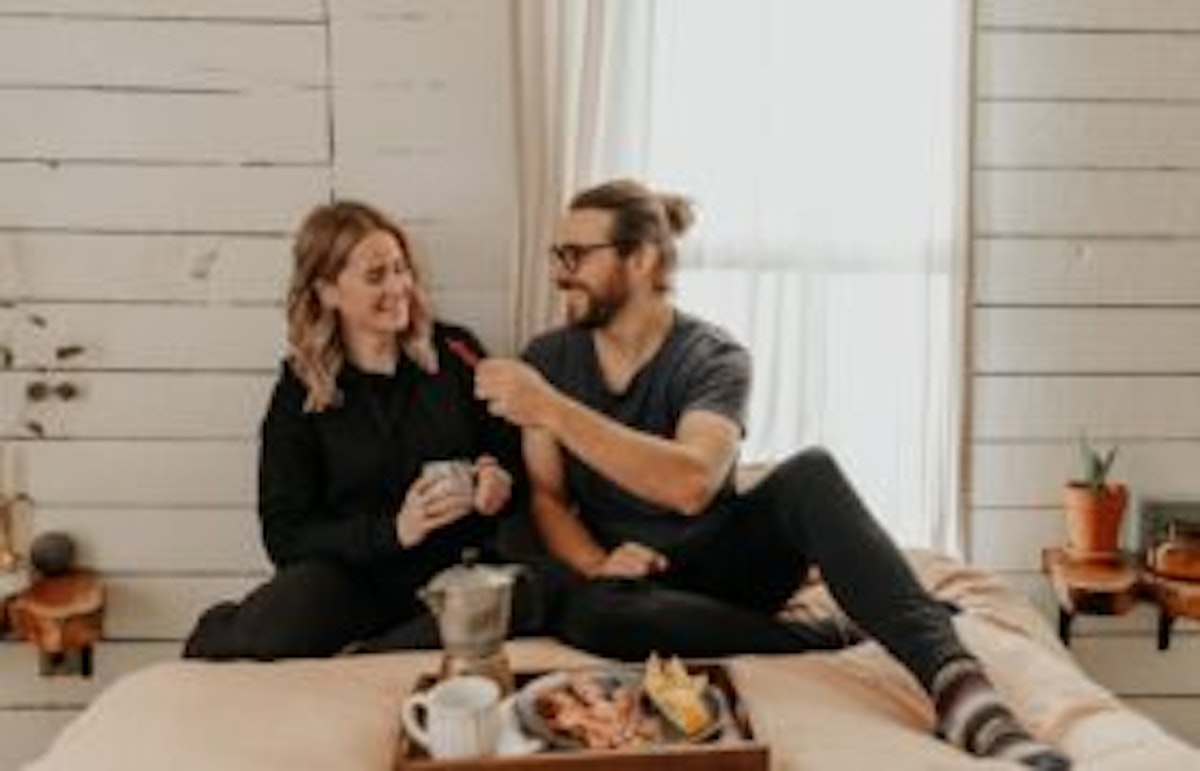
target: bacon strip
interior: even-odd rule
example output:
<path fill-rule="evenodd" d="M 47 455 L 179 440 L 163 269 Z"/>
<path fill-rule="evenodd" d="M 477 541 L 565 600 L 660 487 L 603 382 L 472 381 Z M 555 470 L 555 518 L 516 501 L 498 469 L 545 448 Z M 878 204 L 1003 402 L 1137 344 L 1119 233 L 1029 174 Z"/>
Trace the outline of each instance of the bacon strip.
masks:
<path fill-rule="evenodd" d="M 471 369 L 475 369 L 480 362 L 481 358 L 466 342 L 460 339 L 449 339 L 447 343 L 448 348 L 465 364 Z"/>
<path fill-rule="evenodd" d="M 550 729 L 556 733 L 576 739 L 589 749 L 612 749 L 636 747 L 663 742 L 663 727 L 656 717 L 645 714 L 640 705 L 642 692 L 640 686 L 619 686 L 611 689 L 590 674 L 574 674 L 567 683 L 538 695 L 535 708 Z"/>

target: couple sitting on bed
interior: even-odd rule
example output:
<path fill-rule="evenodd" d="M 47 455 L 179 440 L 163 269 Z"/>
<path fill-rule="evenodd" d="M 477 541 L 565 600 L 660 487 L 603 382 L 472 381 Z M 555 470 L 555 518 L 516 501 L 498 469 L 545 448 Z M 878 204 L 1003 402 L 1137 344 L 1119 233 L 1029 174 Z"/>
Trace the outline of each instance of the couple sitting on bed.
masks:
<path fill-rule="evenodd" d="M 731 485 L 751 377 L 748 352 L 717 327 L 674 309 L 668 296 L 678 239 L 691 223 L 690 204 L 628 180 L 584 190 L 572 200 L 551 251 L 557 288 L 564 293 L 569 325 L 536 338 L 519 360 L 488 358 L 469 330 L 435 322 L 402 229 L 383 215 L 361 204 L 339 203 L 312 211 L 296 238 L 294 272 L 287 303 L 290 350 L 262 426 L 259 508 L 266 548 L 277 569 L 274 577 L 239 603 L 224 603 L 205 612 L 187 643 L 185 656 L 214 659 L 331 655 L 354 643 L 365 650 L 436 645 L 436 632 L 414 591 L 471 545 L 496 558 L 497 519 L 525 502 L 549 555 L 533 564 L 538 593 L 518 596 L 513 616 L 516 633 L 552 633 L 576 647 L 616 658 L 640 659 L 652 651 L 690 656 L 799 651 L 846 646 L 864 633 L 882 643 L 924 686 L 936 707 L 939 735 L 976 755 L 1009 758 L 1040 769 L 1068 769 L 1069 761 L 1022 729 L 951 625 L 952 610 L 927 594 L 828 453 L 810 449 L 787 459 L 751 491 L 739 495 Z M 776 615 L 810 565 L 817 565 L 834 596 L 861 631 L 780 620 Z M 477 483 L 468 495 L 421 475 L 424 461 L 470 458 Z"/>

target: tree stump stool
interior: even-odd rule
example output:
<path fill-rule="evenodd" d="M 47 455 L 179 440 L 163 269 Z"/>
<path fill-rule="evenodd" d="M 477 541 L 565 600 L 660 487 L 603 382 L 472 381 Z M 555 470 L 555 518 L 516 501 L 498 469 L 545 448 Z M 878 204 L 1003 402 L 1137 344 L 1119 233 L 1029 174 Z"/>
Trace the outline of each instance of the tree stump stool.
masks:
<path fill-rule="evenodd" d="M 1158 643 L 1158 650 L 1169 650 L 1172 627 L 1177 618 L 1200 619 L 1200 582 L 1179 580 L 1161 576 L 1149 576 L 1146 580 L 1159 604 Z"/>
<path fill-rule="evenodd" d="M 1059 636 L 1064 645 L 1070 645 L 1072 622 L 1077 614 L 1094 615 L 1122 615 L 1132 608 L 1138 596 L 1140 584 L 1140 571 L 1136 562 L 1130 555 L 1124 555 L 1113 561 L 1090 562 L 1071 558 L 1064 549 L 1052 548 L 1043 551 L 1043 569 L 1049 576 L 1059 607 Z"/>
<path fill-rule="evenodd" d="M 9 622 L 19 636 L 33 643 L 39 652 L 40 669 L 43 676 L 68 672 L 90 677 L 93 669 L 93 646 L 101 638 L 104 603 L 103 586 L 97 574 L 90 571 L 73 571 L 61 575 L 41 578 L 11 600 L 8 606 Z"/>

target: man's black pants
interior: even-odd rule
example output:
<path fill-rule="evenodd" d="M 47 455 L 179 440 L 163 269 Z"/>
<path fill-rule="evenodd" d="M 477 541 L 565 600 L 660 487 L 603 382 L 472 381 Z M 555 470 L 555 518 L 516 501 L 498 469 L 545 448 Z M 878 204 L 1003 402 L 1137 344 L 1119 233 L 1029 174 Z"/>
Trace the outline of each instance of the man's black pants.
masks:
<path fill-rule="evenodd" d="M 927 687 L 944 662 L 968 655 L 952 627 L 952 610 L 925 592 L 900 552 L 863 504 L 830 454 L 815 448 L 794 455 L 751 490 L 735 499 L 728 523 L 718 537 L 669 555 L 671 566 L 666 573 L 646 581 L 601 580 L 577 584 L 570 591 L 558 631 L 567 642 L 599 654 L 627 660 L 643 659 L 650 651 L 696 657 L 751 653 L 783 653 L 831 647 L 826 635 L 814 633 L 814 628 L 780 620 L 777 615 L 811 565 L 818 566 L 833 596 L 856 625 L 880 642 Z"/>

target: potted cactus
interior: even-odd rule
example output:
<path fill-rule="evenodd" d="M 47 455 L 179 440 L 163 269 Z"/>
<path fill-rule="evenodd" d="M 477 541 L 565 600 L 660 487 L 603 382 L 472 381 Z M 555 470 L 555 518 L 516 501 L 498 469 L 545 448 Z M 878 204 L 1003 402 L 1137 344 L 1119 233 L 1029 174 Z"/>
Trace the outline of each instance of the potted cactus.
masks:
<path fill-rule="evenodd" d="M 1119 557 L 1119 541 L 1123 516 L 1128 502 L 1128 491 L 1125 484 L 1109 481 L 1109 476 L 1118 451 L 1115 445 L 1103 454 L 1084 437 L 1080 441 L 1080 450 L 1083 467 L 1083 475 L 1067 484 L 1064 491 L 1064 499 L 1067 520 L 1068 552 L 1074 559 L 1103 561 Z"/>

